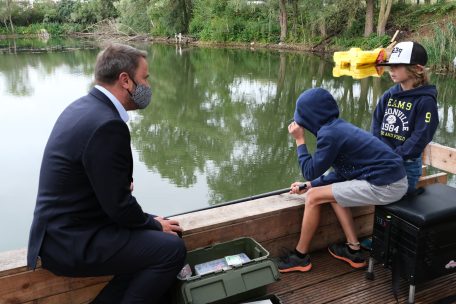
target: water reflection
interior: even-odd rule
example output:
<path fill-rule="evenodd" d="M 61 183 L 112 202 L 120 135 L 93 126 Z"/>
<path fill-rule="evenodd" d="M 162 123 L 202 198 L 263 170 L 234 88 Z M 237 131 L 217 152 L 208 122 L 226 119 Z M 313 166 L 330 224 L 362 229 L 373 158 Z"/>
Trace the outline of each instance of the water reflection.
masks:
<path fill-rule="evenodd" d="M 286 187 L 293 181 L 302 179 L 296 161 L 294 142 L 287 133 L 287 126 L 292 117 L 296 99 L 302 90 L 316 86 L 323 86 L 336 96 L 343 118 L 364 129 L 370 129 L 371 115 L 380 96 L 392 84 L 387 74 L 382 77 L 357 80 L 347 77 L 333 78 L 331 61 L 314 55 L 280 52 L 216 49 L 180 49 L 161 45 L 139 46 L 148 50 L 153 100 L 146 110 L 133 113 L 130 123 L 135 160 L 135 193 L 145 210 L 164 215 L 177 213 Z M 97 50 L 80 49 L 69 52 L 56 52 L 0 54 L 0 107 L 0 127 L 2 139 L 9 144 L 0 152 L 2 165 L 0 191 L 0 201 L 4 211 L 0 215 L 1 251 L 25 246 L 34 205 L 40 162 L 45 143 L 55 120 L 63 108 L 73 100 L 86 93 L 92 85 L 93 68 Z M 439 112 L 441 122 L 435 138 L 435 142 L 455 147 L 455 118 L 456 90 L 453 79 L 433 74 L 432 79 L 439 89 Z M 307 140 L 311 151 L 315 145 L 315 138 L 309 134 Z M 5 233 L 13 230 L 19 235 Z"/>
<path fill-rule="evenodd" d="M 156 47 L 152 49 L 154 55 L 151 64 L 157 108 L 149 109 L 139 115 L 143 116 L 132 124 L 134 146 L 140 149 L 142 158 L 149 169 L 158 173 L 180 187 L 191 187 L 197 180 L 198 172 L 204 172 L 207 180 L 210 204 L 214 204 L 279 188 L 300 177 L 296 164 L 293 143 L 287 135 L 286 126 L 292 116 L 295 100 L 302 90 L 314 86 L 323 86 L 333 93 L 338 100 L 343 118 L 366 130 L 370 128 L 371 114 L 383 92 L 391 85 L 388 74 L 381 78 L 367 78 L 357 81 L 349 77 L 333 78 L 332 73 L 332 63 L 311 55 L 271 52 L 254 52 L 239 50 L 197 49 L 176 54 L 168 52 L 167 47 Z M 442 127 L 448 134 L 437 133 L 436 142 L 454 146 L 454 127 L 451 119 L 450 128 L 446 127 L 448 112 L 442 111 Z M 451 79 L 434 78 L 440 88 L 454 95 L 454 90 L 450 84 Z M 440 94 L 443 109 L 452 99 Z M 309 146 L 315 146 L 315 138 L 308 136 Z"/>

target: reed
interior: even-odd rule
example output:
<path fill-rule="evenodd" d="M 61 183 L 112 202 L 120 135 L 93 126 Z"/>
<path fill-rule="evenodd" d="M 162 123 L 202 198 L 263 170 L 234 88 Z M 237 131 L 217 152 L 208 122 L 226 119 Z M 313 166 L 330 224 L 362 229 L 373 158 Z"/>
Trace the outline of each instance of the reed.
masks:
<path fill-rule="evenodd" d="M 453 23 L 449 23 L 442 27 L 435 26 L 434 31 L 434 35 L 430 36 L 430 37 L 423 40 L 423 45 L 426 49 L 428 53 L 429 60 L 429 66 L 437 71 L 441 71 L 456 72 L 453 62 L 456 55 L 456 27 Z"/>

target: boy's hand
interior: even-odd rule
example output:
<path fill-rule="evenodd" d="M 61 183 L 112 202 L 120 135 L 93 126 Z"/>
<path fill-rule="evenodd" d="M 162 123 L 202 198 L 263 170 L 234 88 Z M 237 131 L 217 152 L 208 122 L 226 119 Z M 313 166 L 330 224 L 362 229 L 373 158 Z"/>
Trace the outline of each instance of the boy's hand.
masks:
<path fill-rule="evenodd" d="M 294 137 L 297 146 L 304 144 L 305 144 L 305 129 L 297 124 L 297 123 L 293 121 L 288 127 L 288 132 Z"/>
<path fill-rule="evenodd" d="M 305 182 L 306 186 L 304 189 L 300 190 L 299 187 L 304 183 L 300 182 L 295 182 L 291 184 L 290 189 L 290 194 L 303 194 L 305 193 L 312 187 L 310 182 Z"/>

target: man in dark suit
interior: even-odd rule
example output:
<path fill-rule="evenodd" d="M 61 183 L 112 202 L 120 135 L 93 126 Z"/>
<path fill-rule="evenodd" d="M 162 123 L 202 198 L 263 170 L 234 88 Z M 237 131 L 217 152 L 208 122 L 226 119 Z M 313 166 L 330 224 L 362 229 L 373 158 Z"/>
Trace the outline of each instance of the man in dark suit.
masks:
<path fill-rule="evenodd" d="M 115 275 L 112 280 L 102 291 L 92 303 L 164 303 L 168 301 L 165 295 L 175 280 L 184 263 L 186 253 L 184 242 L 176 235 L 182 231 L 177 221 L 166 219 L 145 213 L 131 193 L 133 188 L 132 176 L 133 166 L 129 129 L 126 123 L 128 116 L 126 111 L 145 108 L 151 100 L 151 90 L 148 83 L 147 53 L 129 46 L 113 44 L 98 54 L 95 70 L 96 86 L 88 94 L 69 105 L 58 118 L 47 143 L 42 161 L 36 206 L 30 234 L 28 252 L 28 266 L 34 269 L 39 255 L 43 267 L 58 275 L 69 276 L 90 276 Z"/>

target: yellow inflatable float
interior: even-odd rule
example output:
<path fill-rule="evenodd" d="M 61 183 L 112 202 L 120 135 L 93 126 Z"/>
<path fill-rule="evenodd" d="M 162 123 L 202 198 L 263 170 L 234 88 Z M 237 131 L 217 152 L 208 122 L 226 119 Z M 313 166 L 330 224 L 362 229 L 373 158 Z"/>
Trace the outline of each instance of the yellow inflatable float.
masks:
<path fill-rule="evenodd" d="M 355 79 L 362 79 L 368 77 L 379 77 L 383 74 L 384 70 L 384 67 L 376 66 L 372 64 L 370 65 L 365 65 L 358 68 L 350 66 L 344 65 L 346 66 L 336 65 L 333 69 L 333 76 L 336 77 L 346 76 L 350 76 Z"/>
<path fill-rule="evenodd" d="M 385 48 L 377 48 L 373 50 L 365 51 L 359 48 L 350 48 L 350 50 L 348 51 L 334 52 L 333 58 L 337 66 L 346 67 L 344 66 L 349 66 L 353 68 L 359 68 L 366 65 L 373 65 L 377 63 L 382 62 L 386 59 L 387 54 Z"/>

